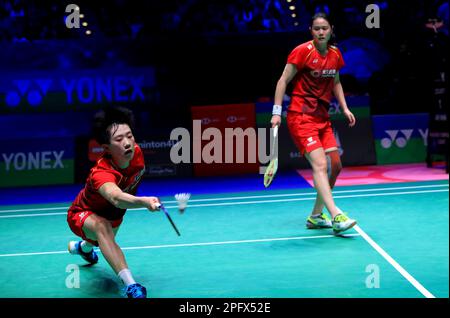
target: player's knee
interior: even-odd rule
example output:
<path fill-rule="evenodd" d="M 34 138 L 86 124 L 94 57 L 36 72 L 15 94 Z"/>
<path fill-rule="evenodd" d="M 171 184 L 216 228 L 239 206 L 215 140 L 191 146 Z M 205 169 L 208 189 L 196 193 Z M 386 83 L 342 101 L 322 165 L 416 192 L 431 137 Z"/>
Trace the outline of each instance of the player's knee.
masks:
<path fill-rule="evenodd" d="M 315 161 L 312 165 L 313 170 L 316 172 L 326 173 L 327 171 L 327 162 L 325 158 L 322 160 L 323 159 L 315 160 Z"/>
<path fill-rule="evenodd" d="M 95 227 L 95 231 L 97 235 L 97 236 L 102 235 L 110 236 L 114 236 L 111 225 L 109 221 L 103 218 L 98 218 L 96 221 Z"/>

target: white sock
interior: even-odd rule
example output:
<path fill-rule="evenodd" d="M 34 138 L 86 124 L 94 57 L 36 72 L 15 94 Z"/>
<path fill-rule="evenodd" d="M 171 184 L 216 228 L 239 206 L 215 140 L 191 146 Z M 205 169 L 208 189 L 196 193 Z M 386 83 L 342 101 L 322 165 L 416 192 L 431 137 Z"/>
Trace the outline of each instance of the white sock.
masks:
<path fill-rule="evenodd" d="M 90 252 L 93 248 L 93 245 L 89 243 L 86 241 L 82 241 L 81 244 L 81 250 L 86 253 Z"/>
<path fill-rule="evenodd" d="M 123 283 L 127 286 L 131 285 L 136 283 L 132 276 L 131 272 L 128 268 L 124 268 L 126 269 L 121 270 L 118 274 L 119 277 Z"/>

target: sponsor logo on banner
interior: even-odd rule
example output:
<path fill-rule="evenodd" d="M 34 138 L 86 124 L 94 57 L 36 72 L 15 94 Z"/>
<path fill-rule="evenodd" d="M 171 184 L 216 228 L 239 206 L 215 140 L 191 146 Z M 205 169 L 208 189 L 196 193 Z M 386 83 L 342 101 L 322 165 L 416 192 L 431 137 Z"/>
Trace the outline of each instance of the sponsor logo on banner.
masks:
<path fill-rule="evenodd" d="M 5 98 L 6 105 L 10 107 L 15 107 L 19 105 L 24 98 L 30 106 L 37 106 L 41 104 L 43 99 L 46 95 L 53 81 L 51 79 L 41 78 L 43 79 L 29 80 L 14 80 L 13 85 L 15 89 L 13 89 L 7 92 Z"/>
<path fill-rule="evenodd" d="M 176 166 L 175 165 L 161 164 L 159 165 L 146 165 L 146 172 L 147 176 L 155 176 L 159 177 L 164 176 L 175 176 L 177 172 L 176 170 Z"/>
<path fill-rule="evenodd" d="M 64 165 L 62 161 L 62 157 L 64 153 L 63 149 L 62 151 L 53 151 L 31 152 L 6 153 L 2 153 L 2 160 L 5 165 L 5 169 L 7 172 L 15 170 L 18 171 L 39 169 L 37 170 L 59 169 L 63 169 Z"/>
<path fill-rule="evenodd" d="M 44 76 L 34 75 L 0 74 L 0 96 L 4 94 L 4 98 L 0 98 L 0 108 L 9 109 L 29 109 L 30 106 L 35 109 L 45 108 L 46 109 L 53 108 L 64 111 L 64 106 L 72 108 L 76 105 L 119 103 L 140 103 L 148 101 L 151 97 L 147 89 L 155 87 L 154 70 L 150 67 L 137 69 L 125 69 L 116 73 L 109 70 L 91 70 L 66 73 L 57 71 L 47 72 Z"/>
<path fill-rule="evenodd" d="M 151 149 L 170 148 L 175 144 L 176 144 L 176 141 L 172 140 L 169 140 L 165 141 L 151 141 L 147 142 L 147 141 L 140 142 L 138 143 L 141 149 L 144 150 Z"/>
<path fill-rule="evenodd" d="M 240 121 L 244 122 L 247 121 L 247 117 L 243 116 L 235 116 L 231 115 L 233 116 L 228 116 L 227 118 L 227 122 L 231 123 L 235 123 Z"/>
<path fill-rule="evenodd" d="M 222 121 L 221 120 L 220 118 L 216 118 L 204 117 L 206 118 L 202 118 L 201 121 L 202 125 L 207 125 L 216 124 Z"/>
<path fill-rule="evenodd" d="M 33 143 L 28 140 L 14 140 L 14 142 L 4 145 L 0 151 L 0 187 L 25 186 L 73 183 L 74 177 L 74 141 L 70 138 L 55 138 L 50 140 L 46 139 L 33 139 Z"/>
<path fill-rule="evenodd" d="M 95 162 L 100 158 L 103 153 L 103 149 L 94 138 L 89 141 L 88 148 L 88 158 L 91 162 Z"/>
<path fill-rule="evenodd" d="M 415 129 L 402 129 L 400 130 L 385 130 L 385 133 L 390 137 L 381 139 L 381 146 L 386 149 L 387 149 L 394 145 L 400 148 L 405 148 L 413 133 Z M 423 140 L 425 147 L 427 144 L 428 129 L 421 129 L 417 129 Z"/>
<path fill-rule="evenodd" d="M 426 157 L 426 151 L 428 143 L 428 114 L 413 114 L 405 115 L 382 115 L 373 116 L 376 154 L 378 164 L 411 163 L 420 162 L 424 162 Z"/>

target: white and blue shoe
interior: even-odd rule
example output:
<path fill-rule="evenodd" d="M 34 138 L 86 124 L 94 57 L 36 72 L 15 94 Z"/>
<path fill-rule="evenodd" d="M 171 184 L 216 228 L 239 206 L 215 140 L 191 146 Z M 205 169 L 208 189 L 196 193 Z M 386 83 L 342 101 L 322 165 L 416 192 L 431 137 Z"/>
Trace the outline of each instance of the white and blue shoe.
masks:
<path fill-rule="evenodd" d="M 70 241 L 68 246 L 68 250 L 70 254 L 75 255 L 79 255 L 85 260 L 91 264 L 96 264 L 98 261 L 98 257 L 97 253 L 96 253 L 93 248 L 90 252 L 83 252 L 81 248 L 81 245 L 82 241 Z"/>

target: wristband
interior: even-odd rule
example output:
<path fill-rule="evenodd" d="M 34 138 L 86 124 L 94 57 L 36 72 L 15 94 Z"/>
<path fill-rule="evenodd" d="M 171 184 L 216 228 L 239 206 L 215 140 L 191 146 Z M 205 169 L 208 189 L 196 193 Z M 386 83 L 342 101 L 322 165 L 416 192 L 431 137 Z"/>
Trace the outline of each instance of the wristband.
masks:
<path fill-rule="evenodd" d="M 280 105 L 273 105 L 272 115 L 277 115 L 281 116 L 282 110 L 282 106 Z"/>

